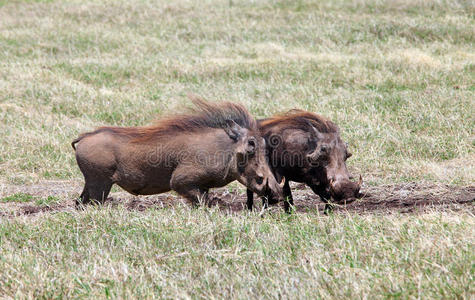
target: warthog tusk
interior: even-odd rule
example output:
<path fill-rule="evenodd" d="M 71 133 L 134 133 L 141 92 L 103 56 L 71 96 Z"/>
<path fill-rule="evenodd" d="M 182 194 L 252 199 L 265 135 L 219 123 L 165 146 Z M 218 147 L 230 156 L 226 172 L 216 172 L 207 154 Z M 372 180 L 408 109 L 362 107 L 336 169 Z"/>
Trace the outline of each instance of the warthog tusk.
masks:
<path fill-rule="evenodd" d="M 283 188 L 285 183 L 285 177 L 282 177 L 281 183 L 278 185 L 282 188 Z"/>

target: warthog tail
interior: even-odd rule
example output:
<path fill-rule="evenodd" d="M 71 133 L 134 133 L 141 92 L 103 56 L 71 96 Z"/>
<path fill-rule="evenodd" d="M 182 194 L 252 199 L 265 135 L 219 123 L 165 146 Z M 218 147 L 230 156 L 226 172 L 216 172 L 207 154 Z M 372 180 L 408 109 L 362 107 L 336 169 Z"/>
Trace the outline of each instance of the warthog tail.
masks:
<path fill-rule="evenodd" d="M 87 135 L 85 134 L 80 135 L 78 138 L 77 138 L 72 141 L 71 145 L 74 150 L 76 150 L 76 148 L 75 144 L 79 142 L 81 140 Z"/>

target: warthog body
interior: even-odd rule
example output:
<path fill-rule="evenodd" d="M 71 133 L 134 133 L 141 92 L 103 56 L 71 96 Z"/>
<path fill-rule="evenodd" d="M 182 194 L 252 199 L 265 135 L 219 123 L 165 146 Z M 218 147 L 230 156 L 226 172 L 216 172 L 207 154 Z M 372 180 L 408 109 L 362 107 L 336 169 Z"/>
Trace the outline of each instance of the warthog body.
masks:
<path fill-rule="evenodd" d="M 192 113 L 159 120 L 154 126 L 129 128 L 117 127 L 104 127 L 82 135 L 71 144 L 76 151 L 77 163 L 85 178 L 84 190 L 76 204 L 89 203 L 92 199 L 100 202 L 107 198 L 113 184 L 117 184 L 130 193 L 136 195 L 145 195 L 161 193 L 173 190 L 195 204 L 205 199 L 209 188 L 220 187 L 237 180 L 253 191 L 261 195 L 270 195 L 282 200 L 282 188 L 275 180 L 265 159 L 265 143 L 259 132 L 255 121 L 243 106 L 231 103 L 211 104 L 198 99 L 193 99 L 196 108 Z"/>
<path fill-rule="evenodd" d="M 285 114 L 258 121 L 261 134 L 266 140 L 268 160 L 272 170 L 277 180 L 285 177 L 286 181 L 284 186 L 285 208 L 287 212 L 293 202 L 289 181 L 305 183 L 326 203 L 331 198 L 333 202 L 340 203 L 350 202 L 359 196 L 361 181 L 357 183 L 351 181 L 345 162 L 351 155 L 347 149 L 347 145 L 341 139 L 339 129 L 334 123 L 314 113 L 298 110 L 293 110 Z M 252 210 L 253 200 L 253 192 L 248 189 L 248 208 Z M 277 200 L 268 195 L 265 200 L 274 205 Z"/>

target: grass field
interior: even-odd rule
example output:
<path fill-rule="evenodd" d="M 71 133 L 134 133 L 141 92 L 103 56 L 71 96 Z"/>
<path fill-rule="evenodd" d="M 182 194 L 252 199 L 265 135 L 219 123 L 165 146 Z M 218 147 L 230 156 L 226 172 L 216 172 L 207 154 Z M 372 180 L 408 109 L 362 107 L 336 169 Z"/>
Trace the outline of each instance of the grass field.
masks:
<path fill-rule="evenodd" d="M 120 205 L 94 208 L 79 212 L 69 209 L 29 215 L 8 213 L 22 210 L 24 204 L 44 208 L 71 202 L 79 193 L 82 179 L 69 143 L 81 133 L 102 125 L 134 126 L 147 124 L 165 114 L 178 111 L 189 105 L 186 95 L 191 92 L 212 101 L 230 100 L 245 104 L 258 119 L 296 107 L 323 114 L 338 124 L 354 155 L 348 162 L 351 172 L 364 174 L 366 188 L 412 184 L 435 187 L 426 192 L 437 198 L 439 188 L 466 188 L 472 192 L 475 179 L 475 4 L 470 0 L 252 1 L 82 1 L 0 0 L 0 297 L 82 297 L 255 298 L 473 298 L 475 294 L 475 223 L 473 202 L 455 209 L 432 208 L 416 214 L 339 212 L 332 216 L 321 216 L 318 210 L 288 216 L 278 211 L 260 219 L 257 213 L 226 213 L 216 208 L 192 210 L 181 206 L 152 210 L 129 210 Z M 243 191 L 236 183 L 228 189 Z"/>

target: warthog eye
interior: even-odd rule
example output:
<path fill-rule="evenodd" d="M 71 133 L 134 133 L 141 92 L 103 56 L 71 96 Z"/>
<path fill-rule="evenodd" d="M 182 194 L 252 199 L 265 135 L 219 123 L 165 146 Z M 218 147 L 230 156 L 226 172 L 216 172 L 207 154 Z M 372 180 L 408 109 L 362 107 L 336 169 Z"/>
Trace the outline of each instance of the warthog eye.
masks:
<path fill-rule="evenodd" d="M 254 153 L 256 148 L 256 144 L 255 140 L 251 139 L 249 139 L 248 142 L 247 152 L 248 154 L 252 154 Z"/>
<path fill-rule="evenodd" d="M 329 148 L 328 146 L 324 145 L 322 145 L 321 148 L 321 152 L 324 154 L 328 152 Z"/>
<path fill-rule="evenodd" d="M 261 176 L 257 176 L 256 181 L 257 184 L 260 185 L 263 183 L 263 177 Z"/>

